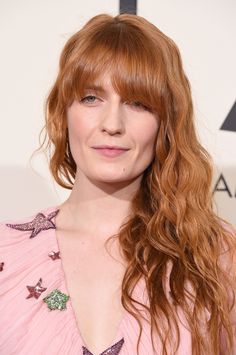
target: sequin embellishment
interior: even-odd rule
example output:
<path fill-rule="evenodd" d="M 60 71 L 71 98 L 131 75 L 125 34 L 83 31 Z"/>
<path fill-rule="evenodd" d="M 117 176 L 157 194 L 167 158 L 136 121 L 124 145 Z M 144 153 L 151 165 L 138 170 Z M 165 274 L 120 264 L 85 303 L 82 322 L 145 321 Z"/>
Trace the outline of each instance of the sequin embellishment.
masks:
<path fill-rule="evenodd" d="M 6 226 L 7 226 L 14 229 L 24 231 L 32 231 L 30 238 L 33 238 L 42 231 L 45 230 L 51 229 L 55 229 L 56 227 L 52 220 L 57 214 L 60 210 L 57 210 L 52 212 L 47 216 L 46 216 L 42 213 L 38 213 L 35 218 L 31 221 L 27 223 L 19 224 L 6 224 Z"/>
<path fill-rule="evenodd" d="M 3 271 L 4 262 L 0 262 L 0 271 Z"/>
<path fill-rule="evenodd" d="M 28 290 L 31 293 L 25 298 L 27 299 L 33 297 L 37 299 L 38 299 L 42 292 L 43 292 L 48 288 L 45 288 L 41 286 L 42 282 L 42 278 L 40 278 L 38 282 L 35 286 L 26 286 Z"/>
<path fill-rule="evenodd" d="M 55 289 L 47 296 L 42 300 L 47 303 L 48 307 L 50 310 L 54 310 L 57 309 L 62 310 L 66 309 L 66 303 L 69 299 L 69 296 L 61 292 L 60 290 L 56 289 Z"/>
<path fill-rule="evenodd" d="M 48 255 L 52 260 L 60 259 L 60 254 L 59 256 L 60 252 L 61 251 L 55 252 L 56 251 L 51 251 Z"/>
<path fill-rule="evenodd" d="M 122 339 L 101 353 L 100 355 L 118 355 L 122 347 L 124 342 L 124 338 L 122 338 Z M 86 347 L 82 346 L 83 351 L 83 355 L 93 355 Z"/>

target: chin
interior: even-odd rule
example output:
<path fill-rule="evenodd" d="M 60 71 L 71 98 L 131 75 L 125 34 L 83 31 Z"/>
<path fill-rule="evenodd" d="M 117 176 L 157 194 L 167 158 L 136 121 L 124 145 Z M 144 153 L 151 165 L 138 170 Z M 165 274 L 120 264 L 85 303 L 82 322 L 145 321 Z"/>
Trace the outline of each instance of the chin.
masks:
<path fill-rule="evenodd" d="M 121 183 L 129 183 L 131 179 L 129 177 L 121 176 L 123 177 L 118 177 L 117 174 L 115 176 L 110 174 L 98 174 L 100 175 L 96 175 L 90 176 L 90 179 L 95 182 L 106 183 L 110 184 Z"/>

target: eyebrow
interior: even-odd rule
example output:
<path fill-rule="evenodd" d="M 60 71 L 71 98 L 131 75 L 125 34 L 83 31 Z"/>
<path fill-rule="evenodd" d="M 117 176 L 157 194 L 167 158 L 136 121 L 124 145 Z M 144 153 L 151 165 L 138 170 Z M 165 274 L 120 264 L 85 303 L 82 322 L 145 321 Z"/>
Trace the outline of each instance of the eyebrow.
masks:
<path fill-rule="evenodd" d="M 97 92 L 104 93 L 107 91 L 102 87 L 104 86 L 94 84 L 90 84 L 86 86 L 85 85 L 85 90 L 93 90 Z"/>

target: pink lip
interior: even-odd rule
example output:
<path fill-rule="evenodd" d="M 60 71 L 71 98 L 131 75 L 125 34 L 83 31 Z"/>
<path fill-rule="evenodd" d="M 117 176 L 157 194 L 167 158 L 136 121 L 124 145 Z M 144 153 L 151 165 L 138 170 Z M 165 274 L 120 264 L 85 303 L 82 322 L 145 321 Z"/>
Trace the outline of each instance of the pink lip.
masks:
<path fill-rule="evenodd" d="M 121 146 L 111 145 L 96 145 L 92 147 L 94 148 L 103 149 L 107 148 L 108 149 L 118 149 L 129 150 L 129 148 Z"/>
<path fill-rule="evenodd" d="M 126 152 L 128 150 L 121 149 L 117 149 L 111 148 L 113 149 L 105 148 L 94 148 L 98 153 L 104 156 L 111 157 L 115 157 L 120 155 Z"/>

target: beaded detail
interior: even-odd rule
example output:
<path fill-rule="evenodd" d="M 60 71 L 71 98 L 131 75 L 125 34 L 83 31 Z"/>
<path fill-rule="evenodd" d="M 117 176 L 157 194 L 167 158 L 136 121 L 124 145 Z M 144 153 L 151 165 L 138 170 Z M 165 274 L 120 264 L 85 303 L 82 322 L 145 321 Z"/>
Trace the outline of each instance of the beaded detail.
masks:
<path fill-rule="evenodd" d="M 24 231 L 32 231 L 30 238 L 33 238 L 42 231 L 45 230 L 51 229 L 55 229 L 56 227 L 52 219 L 56 216 L 59 211 L 60 210 L 57 210 L 52 212 L 47 216 L 46 216 L 42 213 L 38 213 L 35 218 L 31 221 L 27 223 L 19 224 L 6 224 L 6 226 L 7 226 L 14 229 Z"/>
<path fill-rule="evenodd" d="M 55 251 L 51 251 L 48 255 L 52 260 L 60 259 L 60 251 L 56 252 Z"/>
<path fill-rule="evenodd" d="M 60 290 L 56 289 L 55 289 L 47 296 L 42 300 L 46 303 L 47 303 L 49 309 L 52 310 L 58 309 L 61 310 L 65 310 L 66 308 L 66 302 L 69 300 L 69 296 L 61 292 Z"/>
<path fill-rule="evenodd" d="M 27 299 L 33 297 L 37 299 L 40 297 L 41 293 L 45 291 L 48 288 L 42 287 L 42 279 L 41 277 L 35 286 L 26 286 L 27 288 L 30 293 L 26 298 Z"/>
<path fill-rule="evenodd" d="M 118 355 L 122 347 L 124 342 L 124 338 L 122 338 L 122 339 L 101 353 L 100 355 Z M 87 348 L 83 346 L 82 348 L 83 350 L 83 355 L 93 355 Z"/>

